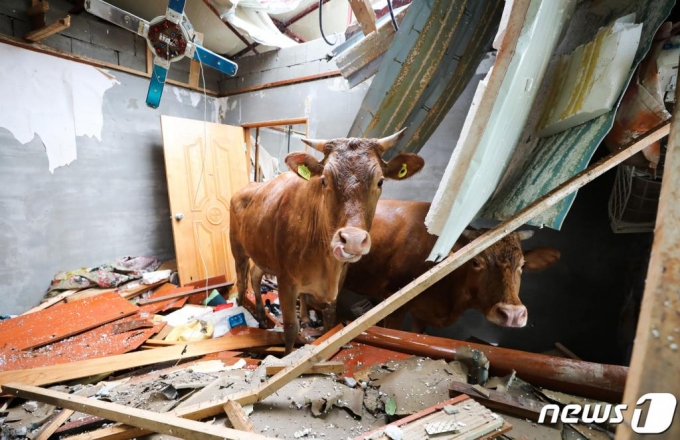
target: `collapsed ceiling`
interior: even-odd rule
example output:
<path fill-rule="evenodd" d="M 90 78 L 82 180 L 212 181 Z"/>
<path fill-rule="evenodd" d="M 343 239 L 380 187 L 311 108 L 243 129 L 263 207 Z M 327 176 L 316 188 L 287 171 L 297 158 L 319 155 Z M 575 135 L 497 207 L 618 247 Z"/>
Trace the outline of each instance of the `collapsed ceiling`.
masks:
<path fill-rule="evenodd" d="M 192 0 L 187 2 L 185 11 L 195 29 L 204 35 L 204 46 L 211 51 L 234 58 L 268 51 L 280 47 L 285 47 L 322 37 L 319 29 L 318 0 Z M 347 27 L 354 19 L 348 0 L 324 0 L 322 12 L 324 33 L 328 35 L 344 32 Z M 168 0 L 149 0 L 142 2 L 134 0 L 108 0 L 114 5 L 146 20 L 165 14 Z M 385 0 L 371 1 L 375 8 L 380 9 Z"/>

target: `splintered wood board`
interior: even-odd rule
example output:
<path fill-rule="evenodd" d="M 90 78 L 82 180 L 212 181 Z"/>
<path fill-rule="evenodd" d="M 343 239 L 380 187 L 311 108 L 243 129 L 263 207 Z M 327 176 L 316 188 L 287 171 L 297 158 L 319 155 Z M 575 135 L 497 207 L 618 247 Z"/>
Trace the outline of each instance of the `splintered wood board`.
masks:
<path fill-rule="evenodd" d="M 116 333 L 116 328 L 123 324 L 139 319 L 138 314 L 85 332 L 30 351 L 14 349 L 10 347 L 0 351 L 0 355 L 5 359 L 0 365 L 0 371 L 21 370 L 51 365 L 61 364 L 89 359 L 98 358 L 126 353 L 135 350 L 153 335 L 158 332 L 165 326 L 164 322 L 151 327 L 134 329 L 127 331 Z"/>
<path fill-rule="evenodd" d="M 6 347 L 12 347 L 16 349 L 29 349 L 45 345 L 136 313 L 139 309 L 124 299 L 118 293 L 111 292 L 71 303 L 57 305 L 50 308 L 26 315 L 0 322 L 0 349 Z"/>
<path fill-rule="evenodd" d="M 446 401 L 412 415 L 399 420 L 388 425 L 398 426 L 402 431 L 404 440 L 428 439 L 447 440 L 453 440 L 489 438 L 494 438 L 510 430 L 512 426 L 502 418 L 477 402 L 463 395 Z M 386 426 L 359 436 L 355 440 L 366 439 L 389 440 L 388 436 L 384 434 L 376 437 L 374 433 L 385 429 Z M 454 407 L 458 413 L 448 415 L 442 408 L 449 405 Z"/>
<path fill-rule="evenodd" d="M 175 345 L 151 350 L 139 351 L 100 358 L 35 368 L 27 370 L 13 370 L 0 373 L 0 385 L 15 381 L 30 385 L 45 385 L 110 372 L 169 361 L 182 360 L 217 352 L 231 350 L 238 350 L 252 347 L 272 345 L 279 345 L 283 343 L 283 333 L 263 331 L 261 332 L 246 332 L 236 335 L 228 334 L 219 338 Z"/>
<path fill-rule="evenodd" d="M 153 314 L 171 309 L 183 307 L 189 297 L 184 297 L 182 298 L 169 299 L 164 301 L 142 305 L 139 309 L 143 312 L 147 312 Z M 150 299 L 164 296 L 176 293 L 182 293 L 192 291 L 191 287 L 178 288 L 178 287 L 171 283 L 166 283 L 155 290 L 147 299 Z"/>

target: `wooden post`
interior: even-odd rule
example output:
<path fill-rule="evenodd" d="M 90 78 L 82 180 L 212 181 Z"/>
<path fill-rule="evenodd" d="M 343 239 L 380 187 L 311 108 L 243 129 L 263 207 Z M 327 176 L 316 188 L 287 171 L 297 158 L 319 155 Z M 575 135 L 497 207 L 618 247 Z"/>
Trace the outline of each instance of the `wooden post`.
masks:
<path fill-rule="evenodd" d="M 680 289 L 680 101 L 676 101 L 667 150 L 653 243 L 644 292 L 641 305 L 628 379 L 625 390 L 623 403 L 628 405 L 628 411 L 624 413 L 624 423 L 618 426 L 615 438 L 625 440 L 647 438 L 647 436 L 633 432 L 631 428 L 632 415 L 638 400 L 647 393 L 669 393 L 680 399 L 680 297 L 678 293 Z M 653 438 L 661 440 L 680 439 L 680 410 L 676 409 L 671 427 Z M 651 413 L 646 420 L 650 419 Z"/>
<path fill-rule="evenodd" d="M 58 413 L 53 417 L 47 421 L 38 434 L 33 440 L 48 440 L 56 431 L 60 426 L 66 422 L 75 411 L 70 409 L 66 409 L 64 408 Z"/>
<path fill-rule="evenodd" d="M 259 156 L 260 148 L 259 139 L 260 127 L 256 128 L 255 143 L 255 147 L 254 176 L 254 180 L 255 182 L 259 182 L 260 173 L 259 170 Z"/>
<path fill-rule="evenodd" d="M 669 133 L 669 123 L 664 123 L 645 135 L 641 136 L 636 142 L 617 152 L 611 154 L 579 173 L 519 212 L 471 242 L 379 304 L 364 315 L 351 323 L 320 344 L 312 347 L 307 354 L 288 367 L 255 388 L 231 395 L 208 404 L 202 403 L 175 410 L 176 415 L 192 419 L 201 419 L 217 415 L 223 412 L 223 405 L 231 399 L 242 405 L 255 403 L 277 391 L 288 383 L 308 370 L 314 365 L 326 359 L 369 327 L 374 325 L 451 272 L 528 221 L 596 178 Z M 117 427 L 109 431 L 114 439 L 128 439 L 144 433 L 129 427 Z"/>
<path fill-rule="evenodd" d="M 199 86 L 200 72 L 201 66 L 199 61 L 192 59 L 190 63 L 189 79 L 188 82 L 189 86 L 193 88 L 198 88 Z M 193 41 L 199 41 L 202 45 L 204 35 L 200 32 L 195 32 L 197 38 Z"/>
<path fill-rule="evenodd" d="M 363 32 L 365 37 L 376 30 L 376 16 L 369 0 L 350 0 L 350 5 L 354 14 L 361 26 Z"/>
<path fill-rule="evenodd" d="M 252 145 L 250 134 L 251 128 L 247 127 L 244 127 L 244 135 L 246 146 L 246 161 L 248 178 L 250 182 L 250 180 L 252 173 L 251 157 Z"/>

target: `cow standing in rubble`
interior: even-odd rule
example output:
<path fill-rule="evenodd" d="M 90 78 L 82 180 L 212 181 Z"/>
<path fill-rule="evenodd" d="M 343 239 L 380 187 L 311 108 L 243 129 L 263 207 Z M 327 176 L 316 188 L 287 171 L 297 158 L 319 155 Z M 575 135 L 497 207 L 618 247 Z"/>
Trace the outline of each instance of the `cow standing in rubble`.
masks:
<path fill-rule="evenodd" d="M 479 309 L 490 322 L 506 327 L 525 327 L 528 315 L 527 310 L 518 297 L 522 272 L 542 270 L 556 263 L 560 257 L 559 251 L 553 248 L 538 248 L 523 252 L 520 241 L 532 237 L 533 231 L 522 231 L 511 233 L 430 287 L 386 318 L 385 326 L 401 330 L 406 313 L 410 312 L 412 317 L 412 331 L 422 333 L 427 325 L 439 328 L 447 327 L 456 321 L 462 313 L 471 308 Z M 385 299 L 433 267 L 434 263 L 426 261 L 438 237 L 428 233 L 424 222 L 431 203 L 390 200 L 380 200 L 370 232 L 373 245 L 371 253 L 349 268 L 344 287 L 365 296 L 381 299 Z M 454 252 L 481 235 L 482 231 L 466 230 L 453 247 Z"/>
<path fill-rule="evenodd" d="M 231 248 L 236 264 L 239 303 L 243 303 L 248 278 L 249 258 L 266 272 L 276 275 L 279 288 L 279 301 L 283 316 L 286 353 L 291 351 L 299 329 L 296 311 L 297 298 L 301 292 L 306 293 L 312 305 L 323 310 L 325 332 L 333 325 L 335 320 L 335 304 L 339 288 L 344 279 L 348 264 L 356 262 L 369 252 L 371 245 L 370 229 L 383 182 L 387 178 L 401 180 L 412 176 L 424 166 L 424 159 L 414 154 L 399 154 L 386 163 L 380 157 L 404 135 L 403 131 L 383 139 L 335 139 L 330 141 L 303 139 L 305 143 L 325 155 L 320 162 L 307 152 L 294 152 L 287 155 L 285 161 L 292 172 L 287 172 L 266 183 L 252 183 L 233 195 L 231 202 L 230 234 Z M 263 323 L 264 312 L 260 295 L 256 291 L 258 319 Z"/>

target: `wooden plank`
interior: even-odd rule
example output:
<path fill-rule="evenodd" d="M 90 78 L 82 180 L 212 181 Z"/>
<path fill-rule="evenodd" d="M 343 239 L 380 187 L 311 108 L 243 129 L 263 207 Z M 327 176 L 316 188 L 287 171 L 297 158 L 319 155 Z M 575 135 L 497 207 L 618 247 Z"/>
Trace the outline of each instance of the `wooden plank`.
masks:
<path fill-rule="evenodd" d="M 295 118 L 275 120 L 247 123 L 240 125 L 244 128 L 252 129 L 253 128 L 259 128 L 277 126 L 297 125 L 308 124 L 308 117 L 302 117 L 300 118 Z"/>
<path fill-rule="evenodd" d="M 420 293 L 481 252 L 548 208 L 655 141 L 668 134 L 669 128 L 668 124 L 663 124 L 654 130 L 638 139 L 635 143 L 613 154 L 609 155 L 562 184 L 516 214 L 471 242 L 416 279 L 387 299 L 322 343 L 317 346 L 294 364 L 288 367 L 254 389 L 234 394 L 207 405 L 194 405 L 174 411 L 178 416 L 194 419 L 199 419 L 221 414 L 223 404 L 230 400 L 236 401 L 243 405 L 257 402 L 275 392 L 319 362 L 330 356 L 369 327 L 376 324 Z M 122 427 L 116 430 L 116 438 L 120 439 L 140 436 L 140 431 Z"/>
<path fill-rule="evenodd" d="M 244 127 L 244 136 L 246 148 L 246 159 L 247 173 L 249 180 L 253 174 L 252 171 L 251 156 L 252 146 L 252 142 L 250 136 L 250 128 Z"/>
<path fill-rule="evenodd" d="M 344 373 L 344 366 L 343 362 L 335 361 L 329 361 L 327 362 L 321 362 L 317 364 L 308 370 L 305 374 L 333 374 L 340 375 Z M 270 376 L 275 374 L 287 367 L 284 365 L 270 365 L 266 367 L 266 375 Z"/>
<path fill-rule="evenodd" d="M 630 365 L 629 379 L 626 385 L 623 402 L 628 405 L 628 411 L 624 412 L 626 422 L 632 421 L 632 414 L 640 397 L 648 393 L 669 393 L 680 397 L 680 320 L 680 297 L 678 293 L 680 288 L 680 202 L 678 188 L 680 188 L 680 105 L 676 105 L 672 117 L 671 130 L 668 142 L 653 242 Z M 616 438 L 625 440 L 646 438 L 648 436 L 632 432 L 630 423 L 623 423 L 617 427 Z M 680 420 L 676 411 L 674 421 L 668 430 L 654 437 L 660 439 L 680 439 Z"/>
<path fill-rule="evenodd" d="M 211 286 L 192 289 L 191 286 L 185 287 L 175 287 L 162 295 L 153 295 L 146 299 L 141 299 L 136 304 L 142 306 L 147 304 L 151 304 L 164 301 L 171 299 L 181 298 L 205 291 L 211 291 L 214 289 L 220 289 L 224 287 L 229 287 L 234 285 L 233 280 L 225 283 L 215 284 Z"/>
<path fill-rule="evenodd" d="M 57 415 L 46 423 L 41 429 L 37 436 L 32 438 L 35 440 L 48 440 L 52 434 L 54 434 L 57 430 L 63 424 L 73 415 L 75 411 L 70 409 L 62 409 Z"/>
<path fill-rule="evenodd" d="M 12 383 L 3 386 L 4 391 L 23 398 L 39 401 L 101 417 L 118 422 L 124 422 L 151 431 L 176 437 L 200 440 L 220 440 L 224 439 L 247 440 L 252 439 L 263 440 L 269 438 L 253 432 L 244 433 L 240 431 L 215 425 L 189 420 L 166 414 L 116 404 L 56 391 L 18 383 Z"/>
<path fill-rule="evenodd" d="M 229 334 L 219 338 L 200 341 L 138 352 L 62 364 L 25 370 L 16 370 L 0 372 L 0 386 L 10 382 L 19 382 L 31 385 L 44 385 L 120 370 L 169 361 L 181 360 L 212 353 L 229 350 L 236 350 L 253 347 L 279 344 L 283 344 L 283 335 L 278 333 L 264 331 L 260 333 L 245 333 L 241 335 L 233 335 Z M 219 405 L 220 410 L 224 402 Z"/>
<path fill-rule="evenodd" d="M 537 421 L 539 417 L 541 410 L 546 404 L 540 401 L 520 396 L 513 396 L 509 394 L 488 389 L 489 396 L 485 396 L 475 389 L 473 385 L 459 382 L 452 382 L 449 386 L 450 396 L 467 395 L 485 406 L 517 417 L 529 419 L 533 421 Z"/>
<path fill-rule="evenodd" d="M 257 432 L 245 413 L 241 405 L 233 401 L 229 401 L 224 404 L 223 408 L 229 419 L 233 427 L 238 430 L 241 431 L 253 433 Z"/>
<path fill-rule="evenodd" d="M 154 291 L 148 298 L 139 300 L 137 304 L 142 311 L 154 314 L 167 309 L 173 306 L 176 308 L 182 307 L 186 302 L 186 298 L 197 291 L 191 287 L 183 287 L 179 288 L 171 283 L 167 283 Z M 180 298 L 185 300 L 183 301 L 179 301 Z"/>
<path fill-rule="evenodd" d="M 457 347 L 471 347 L 484 353 L 490 361 L 492 375 L 503 376 L 509 374 L 514 370 L 518 376 L 535 385 L 612 402 L 620 402 L 627 377 L 627 367 L 601 364 L 526 352 L 522 351 L 467 342 L 376 327 L 372 327 L 356 338 L 355 341 L 387 349 L 438 359 L 454 360 Z"/>
<path fill-rule="evenodd" d="M 384 430 L 386 426 L 394 425 L 398 427 L 415 421 L 423 417 L 440 410 L 445 406 L 450 405 L 455 405 L 469 399 L 470 397 L 466 395 L 461 395 L 447 400 L 418 412 L 402 418 L 385 426 L 376 429 L 363 434 L 358 438 L 370 438 L 374 432 Z"/>
<path fill-rule="evenodd" d="M 0 347 L 13 347 L 17 349 L 27 349 L 41 346 L 96 327 L 137 312 L 138 308 L 123 299 L 117 293 L 107 293 L 99 296 L 68 304 L 62 304 L 31 314 L 0 322 Z"/>
<path fill-rule="evenodd" d="M 167 283 L 167 280 L 163 280 L 156 283 L 150 284 L 140 284 L 134 287 L 128 288 L 126 287 L 118 290 L 119 295 L 126 299 L 132 299 L 155 288 L 163 285 Z"/>
<path fill-rule="evenodd" d="M 81 289 L 74 289 L 72 290 L 67 290 L 43 302 L 37 306 L 23 313 L 22 315 L 26 315 L 40 311 L 57 304 L 65 301 L 68 297 L 77 293 Z"/>
<path fill-rule="evenodd" d="M 354 14 L 361 26 L 363 34 L 367 36 L 376 30 L 376 16 L 369 0 L 350 0 L 350 5 Z"/>
<path fill-rule="evenodd" d="M 70 27 L 70 16 L 67 16 L 56 21 L 40 29 L 35 30 L 28 33 L 25 37 L 25 39 L 34 42 L 38 42 L 66 29 Z"/>
<path fill-rule="evenodd" d="M 135 350 L 155 333 L 164 327 L 165 323 L 154 325 L 149 320 L 141 320 L 148 324 L 148 328 L 124 330 L 120 328 L 140 320 L 138 314 L 133 316 L 104 325 L 85 332 L 30 351 L 9 349 L 0 350 L 0 357 L 4 358 L 0 365 L 0 371 L 20 370 L 66 363 L 122 354 Z"/>
<path fill-rule="evenodd" d="M 243 152 L 243 129 L 239 127 L 162 115 L 161 122 L 166 171 L 176 255 L 181 286 L 216 275 L 224 275 L 231 280 L 236 279 L 235 264 L 230 248 L 229 235 L 229 207 L 231 195 L 249 183 Z M 184 217 L 178 218 L 179 213 Z"/>
<path fill-rule="evenodd" d="M 190 87 L 199 88 L 199 82 L 201 65 L 200 62 L 193 59 L 191 59 L 190 65 L 189 78 L 188 83 Z M 199 32 L 195 32 L 198 41 L 203 42 L 203 33 Z"/>
<path fill-rule="evenodd" d="M 246 93 L 263 90 L 279 87 L 292 85 L 312 81 L 342 76 L 339 70 L 335 70 L 333 71 L 325 72 L 289 79 L 276 81 L 268 83 L 252 86 L 228 90 L 218 95 L 221 97 L 231 96 Z"/>

